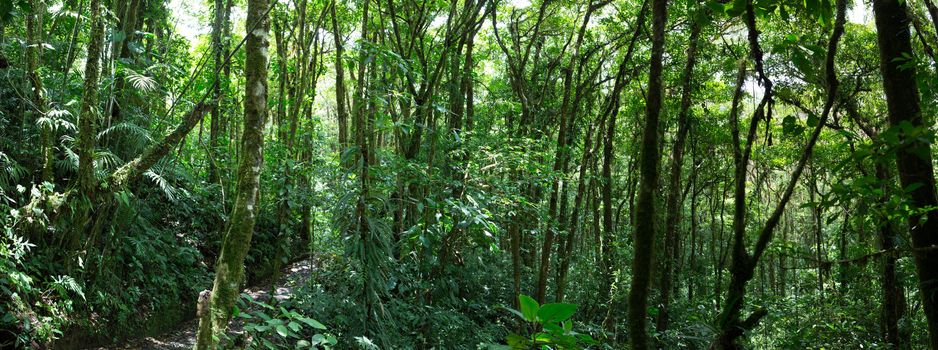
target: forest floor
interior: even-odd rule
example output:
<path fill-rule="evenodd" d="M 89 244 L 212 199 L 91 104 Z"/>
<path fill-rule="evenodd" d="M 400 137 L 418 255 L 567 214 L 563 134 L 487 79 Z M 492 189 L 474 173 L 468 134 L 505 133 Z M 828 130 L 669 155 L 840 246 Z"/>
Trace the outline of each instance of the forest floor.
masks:
<path fill-rule="evenodd" d="M 196 337 L 196 331 L 198 327 L 198 319 L 192 319 L 179 324 L 176 328 L 154 337 L 148 337 L 128 340 L 124 343 L 97 348 L 97 350 L 113 350 L 134 349 L 157 350 L 188 350 L 194 348 Z M 290 299 L 294 289 L 309 280 L 312 270 L 312 258 L 295 262 L 284 268 L 275 286 L 276 290 L 272 298 L 279 300 Z M 271 285 L 269 280 L 245 289 L 242 292 L 249 294 L 254 300 L 266 302 L 271 299 L 270 293 Z M 229 331 L 230 335 L 238 335 L 241 325 L 233 321 Z"/>

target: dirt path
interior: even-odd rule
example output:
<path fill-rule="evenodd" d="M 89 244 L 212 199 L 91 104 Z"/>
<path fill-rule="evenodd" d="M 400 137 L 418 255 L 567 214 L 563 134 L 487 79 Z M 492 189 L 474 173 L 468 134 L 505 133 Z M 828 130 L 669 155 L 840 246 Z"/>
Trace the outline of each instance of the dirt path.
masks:
<path fill-rule="evenodd" d="M 196 331 L 198 327 L 198 320 L 194 319 L 179 324 L 176 329 L 164 333 L 155 337 L 148 337 L 130 340 L 122 344 L 101 347 L 95 349 L 104 350 L 142 349 L 165 350 L 189 350 L 194 347 Z M 311 274 L 311 260 L 307 259 L 293 263 L 283 270 L 275 292 L 273 298 L 280 300 L 291 298 L 294 289 L 307 281 Z M 266 301 L 270 299 L 269 290 L 269 283 L 264 283 L 259 286 L 248 288 L 242 291 L 252 296 L 255 300 Z"/>

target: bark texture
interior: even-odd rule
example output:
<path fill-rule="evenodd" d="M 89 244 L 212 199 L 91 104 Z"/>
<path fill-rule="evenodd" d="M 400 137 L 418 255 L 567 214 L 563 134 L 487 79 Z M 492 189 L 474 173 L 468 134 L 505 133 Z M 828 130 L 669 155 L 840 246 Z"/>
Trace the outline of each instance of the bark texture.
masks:
<path fill-rule="evenodd" d="M 267 70 L 269 37 L 268 39 L 269 22 L 267 16 L 268 0 L 249 0 L 247 12 L 247 35 L 245 48 L 246 56 L 245 66 L 244 127 L 241 142 L 241 156 L 238 173 L 237 193 L 219 258 L 216 265 L 215 279 L 211 295 L 211 313 L 212 333 L 216 338 L 210 341 L 200 340 L 199 344 L 211 344 L 196 349 L 210 349 L 217 345 L 217 337 L 225 332 L 243 279 L 244 269 L 243 263 L 250 246 L 258 209 L 258 195 L 261 169 L 263 160 L 263 128 L 267 114 Z"/>
<path fill-rule="evenodd" d="M 914 66 L 908 66 L 905 56 L 913 53 L 906 2 L 895 0 L 875 0 L 873 5 L 880 57 L 880 66 L 887 103 L 889 124 L 894 127 L 909 125 L 916 131 L 927 127 L 921 112 L 920 99 Z M 938 245 L 938 211 L 929 210 L 910 217 L 909 224 L 915 263 L 919 281 L 919 289 L 927 322 L 931 349 L 938 349 L 938 267 L 938 250 L 933 248 Z M 900 132 L 900 144 L 896 151 L 896 160 L 900 184 L 905 188 L 916 185 L 909 193 L 912 206 L 916 208 L 932 208 L 938 204 L 930 144 L 922 138 L 908 135 L 912 130 Z"/>
<path fill-rule="evenodd" d="M 639 161 L 640 185 L 635 212 L 635 243 L 631 285 L 629 296 L 628 323 L 631 347 L 634 350 L 648 350 L 652 343 L 647 330 L 648 293 L 649 289 L 656 231 L 655 223 L 656 215 L 656 194 L 659 177 L 658 170 L 660 159 L 660 151 L 658 147 L 659 123 L 663 97 L 662 82 L 663 59 L 665 39 L 665 28 L 667 17 L 667 0 L 652 0 L 652 44 L 649 73 L 648 93 L 646 99 L 644 129 L 642 134 L 641 153 Z"/>
<path fill-rule="evenodd" d="M 90 19 L 91 33 L 88 43 L 87 56 L 85 68 L 84 89 L 78 124 L 79 131 L 78 142 L 78 186 L 83 194 L 91 197 L 95 186 L 93 157 L 97 132 L 98 110 L 98 84 L 101 50 L 103 43 L 104 27 L 100 17 L 101 7 L 100 0 L 90 0 Z"/>

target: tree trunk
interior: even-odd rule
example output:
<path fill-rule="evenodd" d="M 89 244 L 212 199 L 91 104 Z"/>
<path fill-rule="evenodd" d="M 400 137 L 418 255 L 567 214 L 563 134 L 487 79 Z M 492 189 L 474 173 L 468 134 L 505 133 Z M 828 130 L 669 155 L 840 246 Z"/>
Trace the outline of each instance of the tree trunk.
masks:
<path fill-rule="evenodd" d="M 670 296 L 673 277 L 674 263 L 677 254 L 677 250 L 678 223 L 681 218 L 681 181 L 685 140 L 689 131 L 688 116 L 690 108 L 693 86 L 693 73 L 701 28 L 700 22 L 691 18 L 691 29 L 687 51 L 687 60 L 685 64 L 682 79 L 682 91 L 680 108 L 677 124 L 678 130 L 671 153 L 670 175 L 666 207 L 665 235 L 664 240 L 664 267 L 660 278 L 661 304 L 660 311 L 656 320 L 656 327 L 658 332 L 663 332 L 667 330 L 668 324 Z M 690 215 L 696 215 L 693 211 Z M 694 17 L 693 13 L 688 16 Z"/>
<path fill-rule="evenodd" d="M 250 247 L 258 209 L 260 173 L 263 161 L 263 128 L 267 114 L 267 59 L 269 22 L 268 17 L 268 0 L 249 0 L 247 9 L 245 63 L 244 127 L 241 143 L 241 155 L 238 173 L 237 193 L 216 267 L 215 279 L 210 301 L 212 332 L 207 332 L 219 337 L 226 331 L 244 274 L 244 259 Z M 217 344 L 216 340 L 203 338 L 198 340 L 197 349 L 213 349 Z"/>
<path fill-rule="evenodd" d="M 342 36 L 336 12 L 337 1 L 332 1 L 330 12 L 335 48 L 335 87 L 338 131 L 339 151 L 341 157 L 348 145 L 348 111 L 346 105 L 346 100 L 347 92 L 345 83 L 344 64 L 343 58 L 344 56 L 344 39 Z"/>
<path fill-rule="evenodd" d="M 124 115 L 121 109 L 121 105 L 124 101 L 125 74 L 121 71 L 117 71 L 116 65 L 119 60 L 130 58 L 131 54 L 128 44 L 136 31 L 138 22 L 137 19 L 141 0 L 130 0 L 126 1 L 114 2 L 117 7 L 115 12 L 118 16 L 117 30 L 123 35 L 115 37 L 118 40 L 112 40 L 110 48 L 110 63 L 112 83 L 113 84 L 107 100 L 107 122 L 106 127 L 122 122 Z M 109 137 L 104 139 L 103 144 L 108 145 L 112 143 L 112 138 Z"/>
<path fill-rule="evenodd" d="M 747 284 L 754 276 L 755 269 L 773 237 L 785 208 L 793 193 L 799 179 L 836 101 L 838 86 L 835 68 L 835 58 L 840 38 L 844 30 L 846 7 L 846 0 L 837 0 L 837 14 L 835 23 L 828 45 L 825 63 L 826 87 L 827 92 L 823 111 L 807 142 L 786 186 L 781 198 L 758 233 L 758 238 L 751 254 L 747 250 L 745 239 L 747 204 L 745 186 L 747 178 L 747 170 L 758 123 L 763 119 L 771 115 L 772 84 L 765 75 L 762 64 L 762 51 L 758 41 L 758 32 L 755 26 L 755 16 L 752 0 L 746 3 L 746 16 L 751 52 L 760 81 L 765 87 L 765 93 L 750 122 L 750 126 L 744 149 L 739 148 L 741 141 L 738 124 L 739 102 L 745 75 L 745 62 L 741 60 L 733 106 L 730 113 L 732 130 L 735 170 L 735 195 L 734 232 L 732 254 L 730 283 L 723 308 L 716 321 L 720 331 L 711 348 L 725 350 L 741 349 L 737 339 L 757 325 L 760 319 L 767 314 L 767 310 L 759 309 L 744 319 L 740 316 L 745 302 Z"/>
<path fill-rule="evenodd" d="M 914 68 L 905 57 L 913 52 L 905 2 L 894 0 L 874 0 L 873 6 L 877 31 L 883 86 L 887 102 L 889 124 L 894 127 L 909 125 L 917 130 L 927 127 L 920 108 L 920 100 Z M 927 322 L 931 349 L 938 349 L 938 268 L 938 250 L 933 248 L 938 245 L 938 211 L 930 210 L 925 213 L 913 215 L 909 218 L 914 260 L 919 279 L 919 289 Z M 909 194 L 913 208 L 932 208 L 938 204 L 930 144 L 921 138 L 907 135 L 910 131 L 900 133 L 901 146 L 896 151 L 897 168 L 901 185 L 905 188 L 916 185 Z"/>
<path fill-rule="evenodd" d="M 894 224 L 889 218 L 883 218 L 879 230 L 879 237 L 882 249 L 889 252 L 883 255 L 882 278 L 882 320 L 884 327 L 885 341 L 896 349 L 908 349 L 910 344 L 910 334 L 901 330 L 898 323 L 904 316 L 906 305 L 904 292 L 897 275 L 897 261 L 898 255 L 892 251 L 896 249 L 899 237 Z M 878 162 L 875 166 L 876 175 L 881 184 L 882 194 L 880 198 L 880 205 L 887 205 L 889 200 L 889 188 L 890 178 L 886 166 Z"/>
<path fill-rule="evenodd" d="M 579 226 L 579 221 L 580 211 L 586 190 L 586 174 L 594 151 L 592 137 L 594 126 L 590 125 L 586 132 L 584 143 L 584 153 L 581 160 L 578 177 L 577 187 L 572 212 L 570 216 L 569 229 L 564 239 L 560 253 L 560 264 L 556 281 L 556 297 L 557 302 L 562 302 L 566 288 L 568 272 L 575 244 L 575 239 Z"/>
<path fill-rule="evenodd" d="M 53 182 L 54 153 L 53 127 L 51 120 L 41 121 L 47 118 L 43 85 L 38 70 L 42 63 L 42 52 L 41 35 L 44 31 L 43 20 L 45 8 L 38 0 L 29 0 L 31 12 L 26 15 L 26 32 L 28 45 L 26 51 L 27 76 L 32 92 L 31 97 L 32 109 L 36 126 L 40 129 L 41 157 L 42 170 L 40 180 L 46 182 Z"/>
<path fill-rule="evenodd" d="M 219 179 L 219 157 L 224 152 L 218 152 L 218 143 L 219 139 L 222 135 L 222 129 L 224 125 L 222 105 L 223 98 L 221 90 L 223 84 L 219 83 L 214 83 L 212 89 L 213 100 L 215 104 L 211 114 L 208 155 L 210 159 L 208 163 L 209 167 L 208 183 L 216 183 Z M 212 46 L 214 62 L 214 67 L 216 76 L 220 73 L 222 66 L 227 66 L 225 59 L 227 52 L 228 36 L 231 35 L 227 32 L 230 10 L 230 1 L 220 0 L 214 0 L 214 20 L 212 30 Z"/>
<path fill-rule="evenodd" d="M 79 188 L 85 196 L 93 196 L 95 181 L 93 157 L 97 135 L 98 107 L 98 81 L 101 51 L 103 43 L 104 29 L 100 14 L 101 10 L 100 0 L 90 0 L 90 23 L 91 33 L 89 37 L 85 70 L 84 87 L 78 125 L 79 131 L 77 152 L 79 161 L 77 179 Z"/>
<path fill-rule="evenodd" d="M 628 299 L 628 326 L 632 350 L 648 350 L 651 344 L 647 328 L 648 295 L 656 231 L 656 194 L 659 177 L 658 171 L 660 156 L 658 145 L 659 129 L 659 122 L 663 98 L 662 73 L 665 38 L 665 27 L 667 19 L 667 0 L 652 0 L 652 43 L 649 74 L 649 79 L 645 110 L 645 119 L 642 138 L 639 170 L 641 179 L 635 211 L 635 235 L 631 287 Z"/>

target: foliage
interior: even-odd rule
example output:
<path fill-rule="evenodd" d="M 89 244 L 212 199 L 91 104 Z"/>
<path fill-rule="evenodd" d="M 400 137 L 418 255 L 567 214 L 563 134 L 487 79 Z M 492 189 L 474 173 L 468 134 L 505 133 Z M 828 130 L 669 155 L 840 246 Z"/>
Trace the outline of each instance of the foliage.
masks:
<path fill-rule="evenodd" d="M 526 295 L 518 295 L 520 311 L 509 308 L 505 308 L 532 325 L 538 330 L 528 337 L 512 333 L 506 337 L 507 346 L 500 346 L 490 345 L 489 348 L 496 349 L 529 349 L 533 348 L 550 349 L 581 349 L 589 345 L 598 344 L 591 336 L 573 331 L 573 322 L 571 318 L 578 308 L 575 304 L 563 303 L 551 303 L 539 305 L 537 301 Z"/>
<path fill-rule="evenodd" d="M 257 87 L 246 86 L 245 68 L 267 69 L 263 134 L 263 158 L 242 287 L 277 283 L 300 260 L 310 261 L 309 281 L 296 287 L 289 299 L 268 303 L 243 298 L 231 328 L 246 332 L 241 341 L 251 348 L 512 349 L 624 348 L 630 344 L 628 302 L 635 255 L 639 206 L 642 130 L 656 127 L 661 158 L 654 189 L 657 227 L 674 231 L 655 237 L 648 309 L 649 334 L 660 348 L 710 348 L 720 335 L 731 279 L 745 277 L 740 315 L 766 313 L 739 337 L 738 344 L 751 348 L 926 349 L 928 323 L 911 232 L 928 223 L 913 220 L 936 210 L 915 202 L 928 181 L 904 184 L 896 161 L 931 157 L 938 108 L 937 29 L 927 1 L 902 1 L 912 49 L 882 63 L 873 6 L 852 2 L 836 56 L 829 56 L 840 1 L 829 0 L 668 1 L 664 47 L 660 125 L 645 125 L 654 25 L 653 0 L 532 1 L 369 1 L 269 0 L 270 35 L 266 67 L 247 67 L 245 1 L 109 1 L 94 10 L 86 0 L 0 0 L 0 348 L 98 347 L 136 336 L 156 336 L 195 316 L 198 293 L 209 288 L 242 183 L 235 171 L 245 152 L 242 144 L 245 96 L 258 95 Z M 891 121 L 882 64 L 892 62 L 913 77 L 922 120 Z M 791 184 L 793 189 L 761 256 L 745 264 L 753 273 L 734 268 L 736 231 L 749 251 Z M 92 49 L 92 16 L 101 17 L 105 42 Z M 752 152 L 737 182 L 735 150 L 749 146 Z M 86 82 L 88 51 L 102 68 L 98 80 Z M 136 178 L 112 182 L 118 168 L 141 166 Z M 82 181 L 82 155 L 90 155 L 91 187 Z M 805 154 L 805 144 L 820 126 L 817 144 Z M 891 326 L 902 337 L 896 345 L 886 340 Z M 804 154 L 804 173 L 790 181 Z M 898 319 L 884 317 L 891 302 Z M 518 298 L 518 310 L 501 308 Z M 832 94 L 829 72 L 838 80 Z"/>
<path fill-rule="evenodd" d="M 274 306 L 261 301 L 255 300 L 249 295 L 242 293 L 234 316 L 241 319 L 245 323 L 243 327 L 245 333 L 243 337 L 251 340 L 246 348 L 273 349 L 287 348 L 302 349 L 331 349 L 337 345 L 337 339 L 328 333 L 324 334 L 317 332 L 327 330 L 325 325 L 294 310 L 289 310 L 284 306 Z M 253 311 L 246 310 L 257 309 Z"/>

